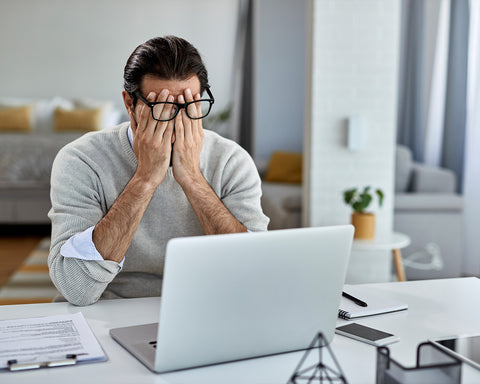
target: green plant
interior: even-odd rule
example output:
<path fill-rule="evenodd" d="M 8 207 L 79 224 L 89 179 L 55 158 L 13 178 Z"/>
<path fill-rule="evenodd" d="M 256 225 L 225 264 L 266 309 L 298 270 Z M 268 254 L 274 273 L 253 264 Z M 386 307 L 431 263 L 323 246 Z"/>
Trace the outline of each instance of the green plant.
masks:
<path fill-rule="evenodd" d="M 230 118 L 232 114 L 233 107 L 231 103 L 229 105 L 222 110 L 216 113 L 212 113 L 203 120 L 203 126 L 204 128 L 216 131 L 217 128 L 222 124 L 228 121 L 229 121 Z"/>
<path fill-rule="evenodd" d="M 351 206 L 355 212 L 364 213 L 369 206 L 373 199 L 373 193 L 375 193 L 378 198 L 379 207 L 381 207 L 383 202 L 384 194 L 382 190 L 378 189 L 374 191 L 370 191 L 370 186 L 365 186 L 362 192 L 355 188 L 345 190 L 343 194 L 345 203 Z"/>

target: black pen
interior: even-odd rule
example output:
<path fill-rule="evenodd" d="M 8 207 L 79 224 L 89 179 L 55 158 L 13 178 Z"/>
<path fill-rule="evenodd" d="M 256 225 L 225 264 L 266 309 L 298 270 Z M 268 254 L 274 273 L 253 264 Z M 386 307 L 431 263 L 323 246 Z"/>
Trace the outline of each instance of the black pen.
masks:
<path fill-rule="evenodd" d="M 345 292 L 342 292 L 342 296 L 343 296 L 351 300 L 358 305 L 363 307 L 367 307 L 368 306 L 367 303 L 357 298 L 352 296 Z"/>

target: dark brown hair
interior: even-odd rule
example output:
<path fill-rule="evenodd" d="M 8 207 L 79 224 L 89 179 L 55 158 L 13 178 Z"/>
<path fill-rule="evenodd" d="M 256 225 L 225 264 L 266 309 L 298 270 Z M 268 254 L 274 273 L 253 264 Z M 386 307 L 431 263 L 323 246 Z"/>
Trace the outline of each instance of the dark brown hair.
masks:
<path fill-rule="evenodd" d="M 202 95 L 208 86 L 208 74 L 200 55 L 195 47 L 187 41 L 181 38 L 169 35 L 171 36 L 159 37 L 153 38 L 138 46 L 133 52 L 128 59 L 124 69 L 124 88 L 132 98 L 135 105 L 137 100 L 135 92 L 140 90 L 141 83 L 145 75 L 151 75 L 168 80 L 183 80 L 187 79 L 193 75 L 197 76 L 200 82 L 201 90 Z"/>

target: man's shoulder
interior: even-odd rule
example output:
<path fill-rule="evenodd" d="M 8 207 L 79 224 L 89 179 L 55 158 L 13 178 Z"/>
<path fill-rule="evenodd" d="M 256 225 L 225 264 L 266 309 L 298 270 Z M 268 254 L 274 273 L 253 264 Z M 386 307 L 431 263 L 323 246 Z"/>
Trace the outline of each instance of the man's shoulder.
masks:
<path fill-rule="evenodd" d="M 128 123 L 122 123 L 122 124 L 104 129 L 99 131 L 93 131 L 86 133 L 80 137 L 66 145 L 64 148 L 65 150 L 80 149 L 83 151 L 100 147 L 107 145 L 111 142 L 117 141 L 121 132 L 125 131 L 125 135 L 128 127 Z"/>
<path fill-rule="evenodd" d="M 56 157 L 56 163 L 70 163 L 80 161 L 84 162 L 88 159 L 94 159 L 101 162 L 103 161 L 105 156 L 116 156 L 113 154 L 121 155 L 125 150 L 126 144 L 122 143 L 121 137 L 124 130 L 125 139 L 128 143 L 127 135 L 126 131 L 128 127 L 128 123 L 122 123 L 120 125 L 98 131 L 89 132 L 64 146 L 58 153 Z"/>
<path fill-rule="evenodd" d="M 210 130 L 204 129 L 204 144 L 206 148 L 209 152 L 225 152 L 229 153 L 236 152 L 247 153 L 239 144 L 232 140 L 224 137 L 219 134 L 215 132 Z"/>

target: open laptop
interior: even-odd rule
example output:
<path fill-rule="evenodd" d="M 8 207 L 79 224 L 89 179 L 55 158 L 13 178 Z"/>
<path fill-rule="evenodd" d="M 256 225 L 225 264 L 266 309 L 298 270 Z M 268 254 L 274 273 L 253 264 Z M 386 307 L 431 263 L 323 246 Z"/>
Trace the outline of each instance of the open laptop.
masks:
<path fill-rule="evenodd" d="M 171 240 L 167 244 L 159 323 L 111 329 L 111 336 L 151 370 L 159 373 L 287 352 L 306 349 L 318 332 L 322 332 L 328 343 L 332 340 L 353 237 L 353 226 L 341 226 L 302 228 L 264 232 L 176 238 Z"/>

